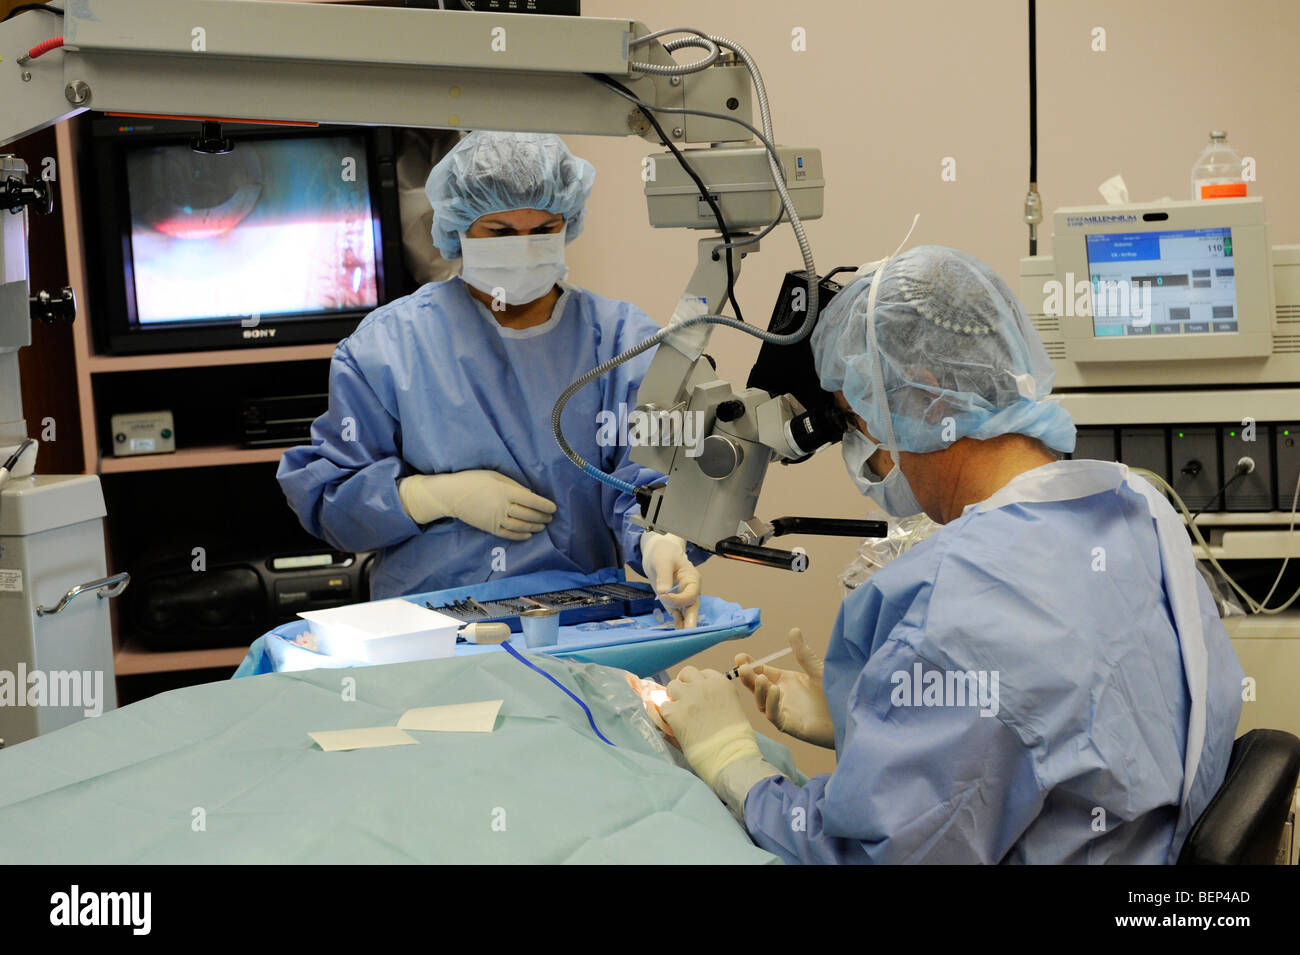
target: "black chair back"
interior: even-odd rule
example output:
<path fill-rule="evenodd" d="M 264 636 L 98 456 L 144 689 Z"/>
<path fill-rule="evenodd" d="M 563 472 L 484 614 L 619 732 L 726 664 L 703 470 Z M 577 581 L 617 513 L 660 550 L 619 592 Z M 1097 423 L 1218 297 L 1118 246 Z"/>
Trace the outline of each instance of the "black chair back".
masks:
<path fill-rule="evenodd" d="M 1235 741 L 1225 779 L 1212 801 L 1192 828 L 1179 854 L 1178 865 L 1275 864 L 1282 833 L 1300 776 L 1300 739 L 1289 732 L 1256 728 Z"/>

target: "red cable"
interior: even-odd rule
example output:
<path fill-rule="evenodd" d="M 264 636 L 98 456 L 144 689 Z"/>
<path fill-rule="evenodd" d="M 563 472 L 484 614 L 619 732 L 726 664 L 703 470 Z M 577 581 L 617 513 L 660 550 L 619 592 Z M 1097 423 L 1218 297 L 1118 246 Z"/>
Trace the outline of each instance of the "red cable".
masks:
<path fill-rule="evenodd" d="M 58 36 L 42 42 L 31 48 L 28 52 L 28 56 L 32 59 L 38 58 L 45 53 L 64 45 L 64 36 Z"/>

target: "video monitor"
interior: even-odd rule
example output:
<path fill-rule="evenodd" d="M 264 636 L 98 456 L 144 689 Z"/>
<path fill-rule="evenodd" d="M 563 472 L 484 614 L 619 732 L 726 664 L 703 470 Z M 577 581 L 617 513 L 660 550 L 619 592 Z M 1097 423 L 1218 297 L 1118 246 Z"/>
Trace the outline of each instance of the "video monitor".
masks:
<path fill-rule="evenodd" d="M 1043 286 L 1044 318 L 1059 342 L 1053 355 L 1059 366 L 1088 366 L 1086 376 L 1091 382 L 1168 380 L 1202 372 L 1191 363 L 1265 359 L 1273 352 L 1274 293 L 1271 248 L 1260 197 L 1208 200 L 1186 200 L 1060 208 L 1053 213 L 1052 274 Z"/>
<path fill-rule="evenodd" d="M 400 129 L 372 127 L 224 123 L 219 136 L 232 148 L 219 154 L 207 150 L 195 121 L 152 118 L 105 117 L 92 119 L 82 159 L 83 204 L 86 233 L 95 244 L 87 275 L 97 350 L 112 354 L 269 347 L 285 344 L 332 343 L 347 337 L 370 311 L 414 290 L 403 263 L 396 166 Z"/>
<path fill-rule="evenodd" d="M 375 308 L 379 303 L 375 238 L 377 224 L 371 205 L 365 141 L 359 136 L 249 140 L 223 156 L 199 153 L 184 145 L 143 146 L 128 151 L 125 160 L 130 221 L 130 288 L 133 322 L 141 326 L 279 315 L 309 319 L 336 312 Z"/>
<path fill-rule="evenodd" d="M 1086 235 L 1087 261 L 1092 293 L 1093 331 L 1095 337 L 1146 335 L 1219 334 L 1237 333 L 1238 325 L 1232 230 L 1226 227 L 1151 232 L 1095 233 Z"/>

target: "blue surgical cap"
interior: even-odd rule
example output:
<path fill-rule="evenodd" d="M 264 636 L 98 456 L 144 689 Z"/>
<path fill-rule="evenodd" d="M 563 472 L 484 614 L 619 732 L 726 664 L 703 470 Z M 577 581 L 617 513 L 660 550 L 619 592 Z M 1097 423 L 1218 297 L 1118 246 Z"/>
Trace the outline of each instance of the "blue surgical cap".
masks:
<path fill-rule="evenodd" d="M 984 440 L 1013 432 L 1035 438 L 1060 453 L 1074 450 L 1075 427 L 1069 413 L 1049 394 L 1054 373 L 1040 338 L 1019 301 L 990 266 L 963 252 L 940 246 L 920 246 L 892 258 L 872 274 L 857 279 L 837 295 L 820 318 L 810 342 L 822 388 L 841 392 L 875 439 L 891 450 L 925 453 L 941 450 L 962 437 Z M 868 317 L 868 300 L 873 282 L 880 282 L 874 309 L 875 340 L 879 353 L 879 369 L 875 367 Z"/>
<path fill-rule="evenodd" d="M 565 216 L 567 244 L 581 233 L 586 212 L 585 206 L 596 173 L 592 164 L 573 155 L 559 137 L 553 134 L 475 131 L 466 136 L 437 163 L 427 181 L 425 190 L 433 209 L 432 239 L 444 258 L 453 259 L 461 255 L 460 234 L 466 232 L 472 223 L 486 214 L 519 209 L 536 209 Z"/>

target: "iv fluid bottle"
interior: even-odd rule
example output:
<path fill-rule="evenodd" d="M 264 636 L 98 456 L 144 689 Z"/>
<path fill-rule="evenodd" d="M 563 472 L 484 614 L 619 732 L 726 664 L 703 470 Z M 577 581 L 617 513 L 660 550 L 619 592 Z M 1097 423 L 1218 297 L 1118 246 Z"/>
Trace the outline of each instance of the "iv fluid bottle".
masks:
<path fill-rule="evenodd" d="M 1227 133 L 1213 130 L 1210 134 L 1210 142 L 1202 151 L 1191 173 L 1191 199 L 1206 199 L 1247 196 L 1247 184 L 1241 179 L 1242 168 L 1240 156 L 1227 141 Z"/>

